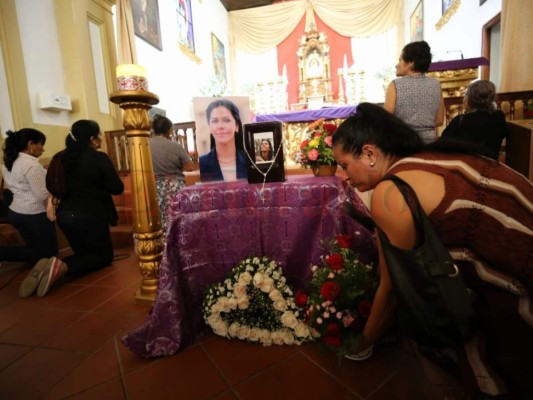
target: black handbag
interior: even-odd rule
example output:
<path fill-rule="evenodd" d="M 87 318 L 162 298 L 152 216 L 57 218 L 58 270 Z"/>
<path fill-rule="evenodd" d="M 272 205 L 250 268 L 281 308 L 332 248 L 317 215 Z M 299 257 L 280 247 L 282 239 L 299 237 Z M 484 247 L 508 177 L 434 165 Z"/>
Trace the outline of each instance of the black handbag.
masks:
<path fill-rule="evenodd" d="M 398 248 L 391 244 L 384 232 L 376 225 L 398 305 L 398 318 L 404 334 L 420 345 L 441 348 L 451 347 L 463 344 L 473 337 L 476 331 L 476 322 L 471 296 L 464 283 L 460 272 L 435 230 L 431 222 L 421 207 L 415 192 L 405 181 L 394 175 L 387 175 L 381 180 L 390 180 L 394 182 L 404 197 L 412 213 L 417 233 L 417 241 L 414 249 L 406 250 Z"/>
<path fill-rule="evenodd" d="M 4 187 L 4 180 L 2 179 L 0 186 L 0 223 L 7 223 L 8 219 L 9 207 L 12 202 L 13 198 L 12 192 L 8 189 Z"/>

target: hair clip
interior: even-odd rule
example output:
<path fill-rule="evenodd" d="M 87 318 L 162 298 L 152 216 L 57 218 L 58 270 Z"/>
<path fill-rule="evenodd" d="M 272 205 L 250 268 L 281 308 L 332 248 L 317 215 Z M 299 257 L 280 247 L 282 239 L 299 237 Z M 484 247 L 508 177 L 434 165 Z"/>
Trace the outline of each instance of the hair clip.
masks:
<path fill-rule="evenodd" d="M 72 132 L 73 131 L 69 131 L 68 135 L 75 141 L 77 141 L 77 140 L 74 136 Z"/>

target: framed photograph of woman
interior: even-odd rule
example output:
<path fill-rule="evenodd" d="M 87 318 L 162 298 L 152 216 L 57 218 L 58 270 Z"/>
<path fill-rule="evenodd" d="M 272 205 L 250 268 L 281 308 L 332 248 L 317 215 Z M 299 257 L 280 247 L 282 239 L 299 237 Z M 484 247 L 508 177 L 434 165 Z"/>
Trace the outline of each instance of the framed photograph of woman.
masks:
<path fill-rule="evenodd" d="M 285 176 L 282 137 L 282 124 L 278 121 L 254 123 L 244 124 L 244 145 L 248 160 L 248 183 L 279 182 L 285 181 Z"/>
<path fill-rule="evenodd" d="M 135 34 L 146 42 L 160 50 L 162 50 L 158 4 L 158 0 L 131 0 L 132 15 Z"/>

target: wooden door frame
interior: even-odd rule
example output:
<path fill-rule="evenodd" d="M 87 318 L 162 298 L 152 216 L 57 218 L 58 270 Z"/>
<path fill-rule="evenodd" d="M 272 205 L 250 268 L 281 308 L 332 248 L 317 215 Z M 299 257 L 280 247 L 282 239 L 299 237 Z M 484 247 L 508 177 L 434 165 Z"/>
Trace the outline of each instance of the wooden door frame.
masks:
<path fill-rule="evenodd" d="M 499 13 L 483 25 L 482 30 L 482 43 L 481 56 L 486 58 L 489 62 L 489 66 L 481 66 L 481 79 L 488 80 L 490 76 L 490 59 L 491 37 L 491 30 L 493 27 L 501 22 L 501 13 Z"/>

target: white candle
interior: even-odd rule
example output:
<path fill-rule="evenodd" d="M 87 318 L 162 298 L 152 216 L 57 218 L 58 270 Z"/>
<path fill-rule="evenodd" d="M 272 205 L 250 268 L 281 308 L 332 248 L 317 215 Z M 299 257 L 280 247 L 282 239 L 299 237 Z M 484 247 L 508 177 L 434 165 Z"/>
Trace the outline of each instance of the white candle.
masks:
<path fill-rule="evenodd" d="M 142 66 L 134 64 L 121 64 L 116 67 L 117 82 L 118 86 L 118 90 L 137 90 L 148 91 L 148 82 L 146 78 L 146 68 Z"/>

